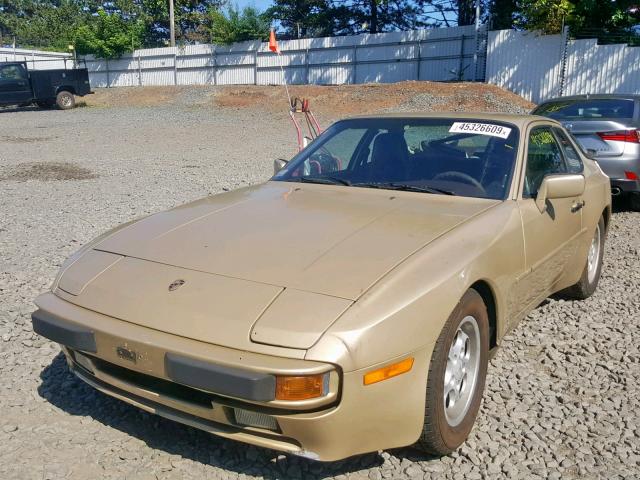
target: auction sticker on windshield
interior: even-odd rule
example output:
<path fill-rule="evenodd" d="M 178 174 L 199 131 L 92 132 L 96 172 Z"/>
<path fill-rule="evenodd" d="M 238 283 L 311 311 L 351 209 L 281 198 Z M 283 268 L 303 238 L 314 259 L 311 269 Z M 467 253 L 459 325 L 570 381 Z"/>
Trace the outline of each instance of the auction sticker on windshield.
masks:
<path fill-rule="evenodd" d="M 506 127 L 499 125 L 482 123 L 462 122 L 454 122 L 449 130 L 450 133 L 471 133 L 499 137 L 505 139 L 508 137 L 511 132 L 511 128 Z"/>

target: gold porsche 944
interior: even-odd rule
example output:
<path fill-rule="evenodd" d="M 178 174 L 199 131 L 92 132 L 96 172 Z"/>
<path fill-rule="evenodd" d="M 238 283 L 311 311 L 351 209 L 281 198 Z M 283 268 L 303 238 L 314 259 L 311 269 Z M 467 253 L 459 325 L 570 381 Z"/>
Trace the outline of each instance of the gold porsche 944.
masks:
<path fill-rule="evenodd" d="M 490 354 L 514 325 L 553 292 L 580 300 L 594 293 L 599 279 L 611 205 L 609 179 L 557 122 L 542 117 L 489 114 L 359 116 L 337 122 L 290 161 L 276 160 L 276 172 L 269 182 L 204 199 L 118 227 L 88 244 L 65 262 L 49 293 L 38 296 L 32 319 L 35 332 L 61 344 L 70 369 L 81 379 L 104 393 L 149 411 L 221 436 L 320 460 L 334 460 L 365 452 L 414 444 L 432 454 L 446 454 L 457 448 L 471 432 L 481 401 Z"/>

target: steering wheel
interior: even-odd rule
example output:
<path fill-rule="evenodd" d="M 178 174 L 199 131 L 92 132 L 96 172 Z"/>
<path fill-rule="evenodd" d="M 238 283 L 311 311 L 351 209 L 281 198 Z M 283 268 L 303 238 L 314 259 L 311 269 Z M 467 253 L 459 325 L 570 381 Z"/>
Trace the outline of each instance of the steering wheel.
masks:
<path fill-rule="evenodd" d="M 436 175 L 432 180 L 457 180 L 463 183 L 469 184 L 479 189 L 484 193 L 486 193 L 484 188 L 480 182 L 471 176 L 465 173 L 456 171 L 445 171 L 447 172 L 442 172 Z"/>
<path fill-rule="evenodd" d="M 323 173 L 322 171 L 323 167 L 327 169 L 329 173 L 334 171 L 338 171 L 342 169 L 342 163 L 340 159 L 332 154 L 324 147 L 320 147 L 317 151 L 312 154 L 310 158 L 316 161 L 320 167 L 320 172 L 317 173 Z"/>

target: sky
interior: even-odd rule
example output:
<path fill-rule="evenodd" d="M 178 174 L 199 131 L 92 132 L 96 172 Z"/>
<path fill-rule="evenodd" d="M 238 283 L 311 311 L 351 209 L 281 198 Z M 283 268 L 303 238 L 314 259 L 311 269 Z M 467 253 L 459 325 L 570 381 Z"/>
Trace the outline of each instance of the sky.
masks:
<path fill-rule="evenodd" d="M 245 8 L 243 7 L 249 6 L 256 7 L 260 11 L 264 11 L 273 4 L 272 0 L 233 0 L 232 3 L 237 4 L 240 9 Z"/>

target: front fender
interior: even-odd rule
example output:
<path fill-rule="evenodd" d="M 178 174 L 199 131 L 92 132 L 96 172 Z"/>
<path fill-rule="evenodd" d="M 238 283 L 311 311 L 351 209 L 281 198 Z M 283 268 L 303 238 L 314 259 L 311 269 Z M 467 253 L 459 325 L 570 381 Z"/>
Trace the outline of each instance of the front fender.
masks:
<path fill-rule="evenodd" d="M 146 215 L 119 225 L 105 232 L 93 239 L 71 255 L 64 261 L 57 274 L 51 287 L 51 291 L 55 291 L 62 277 L 69 267 L 79 260 L 89 251 L 96 247 L 105 240 L 118 232 L 143 219 L 151 215 Z"/>
<path fill-rule="evenodd" d="M 479 280 L 487 282 L 494 293 L 496 308 L 498 338 L 506 331 L 506 319 L 517 310 L 518 305 L 508 294 L 525 269 L 524 246 L 520 214 L 514 201 L 505 201 L 462 224 L 409 257 L 380 280 L 340 317 L 307 353 L 306 358 L 337 363 L 346 371 L 361 369 L 401 356 L 435 342 L 449 316 L 466 290 Z"/>

